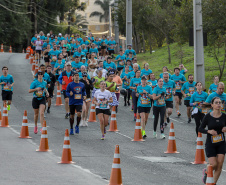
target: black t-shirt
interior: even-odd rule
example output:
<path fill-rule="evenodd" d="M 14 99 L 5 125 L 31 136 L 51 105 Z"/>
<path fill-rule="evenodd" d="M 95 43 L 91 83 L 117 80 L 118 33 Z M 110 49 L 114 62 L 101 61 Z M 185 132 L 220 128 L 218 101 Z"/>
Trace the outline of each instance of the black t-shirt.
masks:
<path fill-rule="evenodd" d="M 54 86 L 55 86 L 56 79 L 55 75 L 54 75 L 51 73 L 46 73 L 50 76 L 50 80 L 51 80 L 49 89 L 54 90 Z"/>
<path fill-rule="evenodd" d="M 207 134 L 207 137 L 206 144 L 213 143 L 216 143 L 214 142 L 213 142 L 213 138 L 211 134 L 207 133 L 208 130 L 214 130 L 217 131 L 218 135 L 222 135 L 222 138 L 225 143 L 225 139 L 223 131 L 222 133 L 222 128 L 226 126 L 226 114 L 222 113 L 222 115 L 218 118 L 214 118 L 211 114 L 213 113 L 209 113 L 207 114 L 206 114 L 202 121 L 202 122 L 199 128 L 199 132 L 206 134 Z M 207 131 L 206 127 L 207 125 L 208 129 Z M 217 143 L 219 143 L 218 141 Z"/>
<path fill-rule="evenodd" d="M 87 97 L 88 98 L 90 98 L 90 91 L 94 89 L 93 88 L 92 82 L 89 78 L 88 80 L 89 82 L 89 86 L 85 80 L 82 79 L 79 81 L 85 84 L 85 86 Z"/>

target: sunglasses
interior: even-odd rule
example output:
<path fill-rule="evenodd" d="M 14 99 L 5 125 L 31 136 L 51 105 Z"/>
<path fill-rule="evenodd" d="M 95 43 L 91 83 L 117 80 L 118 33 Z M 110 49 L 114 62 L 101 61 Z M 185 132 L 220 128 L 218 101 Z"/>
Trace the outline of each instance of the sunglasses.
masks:
<path fill-rule="evenodd" d="M 214 102 L 214 104 L 222 104 L 222 102 L 221 101 L 218 101 Z"/>
<path fill-rule="evenodd" d="M 38 73 L 38 75 L 44 75 L 42 73 Z"/>

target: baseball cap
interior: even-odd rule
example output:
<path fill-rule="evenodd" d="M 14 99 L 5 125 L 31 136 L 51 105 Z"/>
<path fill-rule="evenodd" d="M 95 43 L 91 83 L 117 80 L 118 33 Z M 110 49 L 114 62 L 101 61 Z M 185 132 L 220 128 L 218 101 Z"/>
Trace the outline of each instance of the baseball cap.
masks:
<path fill-rule="evenodd" d="M 80 74 L 76 71 L 75 70 L 73 76 L 77 74 Z"/>
<path fill-rule="evenodd" d="M 88 76 L 87 72 L 83 72 L 82 75 L 82 77 L 85 76 L 87 77 Z"/>
<path fill-rule="evenodd" d="M 142 76 L 141 79 L 142 80 L 147 80 L 147 77 L 146 76 Z"/>
<path fill-rule="evenodd" d="M 71 64 L 72 63 L 68 62 L 67 61 L 66 66 L 71 66 Z"/>
<path fill-rule="evenodd" d="M 47 36 L 50 36 L 50 33 L 48 33 Z"/>
<path fill-rule="evenodd" d="M 86 57 L 82 57 L 82 60 L 86 60 Z"/>
<path fill-rule="evenodd" d="M 43 75 L 43 72 L 39 70 L 37 73 L 38 75 L 41 74 Z"/>
<path fill-rule="evenodd" d="M 37 38 L 40 38 L 40 36 L 37 36 Z"/>
<path fill-rule="evenodd" d="M 59 36 L 62 36 L 61 32 L 60 34 L 59 32 Z"/>

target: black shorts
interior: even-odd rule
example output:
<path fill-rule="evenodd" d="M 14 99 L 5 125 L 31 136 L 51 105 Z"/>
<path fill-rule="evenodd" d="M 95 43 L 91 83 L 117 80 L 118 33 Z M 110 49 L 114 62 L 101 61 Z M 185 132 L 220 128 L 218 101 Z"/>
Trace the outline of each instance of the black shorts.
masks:
<path fill-rule="evenodd" d="M 2 100 L 12 100 L 12 96 L 13 92 L 12 91 L 8 91 L 2 90 Z"/>
<path fill-rule="evenodd" d="M 101 51 L 101 48 L 98 48 L 98 51 Z"/>
<path fill-rule="evenodd" d="M 66 90 L 63 90 L 64 99 L 66 98 L 70 98 L 66 95 Z"/>
<path fill-rule="evenodd" d="M 117 67 L 117 71 L 121 71 L 124 67 Z"/>
<path fill-rule="evenodd" d="M 36 54 L 42 55 L 41 54 L 42 50 L 35 50 Z"/>
<path fill-rule="evenodd" d="M 108 47 L 106 46 L 101 46 L 101 49 L 106 49 Z"/>
<path fill-rule="evenodd" d="M 69 55 L 67 56 L 71 56 L 71 52 L 69 51 L 65 52 Z"/>
<path fill-rule="evenodd" d="M 151 107 L 138 107 L 138 113 L 150 113 L 150 111 Z"/>
<path fill-rule="evenodd" d="M 52 98 L 53 98 L 53 89 L 49 88 L 48 90 L 49 94 L 49 97 Z"/>
<path fill-rule="evenodd" d="M 82 112 L 82 105 L 69 105 L 70 110 L 70 114 L 73 115 L 75 114 L 75 110 L 78 112 Z"/>
<path fill-rule="evenodd" d="M 173 101 L 165 101 L 166 103 L 166 108 L 173 108 Z"/>
<path fill-rule="evenodd" d="M 180 100 L 181 98 L 182 100 L 182 93 L 180 92 L 175 92 L 175 96 L 178 96 Z"/>
<path fill-rule="evenodd" d="M 212 143 L 210 144 L 206 144 L 205 147 L 206 156 L 209 158 L 210 157 L 215 157 L 218 155 L 216 154 L 221 154 L 225 155 L 225 142 L 219 142 L 221 143 L 212 144 Z"/>
<path fill-rule="evenodd" d="M 58 81 L 59 75 L 55 75 L 56 81 Z"/>
<path fill-rule="evenodd" d="M 100 114 L 101 113 L 105 114 L 106 115 L 111 115 L 110 109 L 102 109 L 96 108 L 96 115 Z"/>
<path fill-rule="evenodd" d="M 184 105 L 187 107 L 191 107 L 190 104 L 190 100 L 184 100 Z"/>
<path fill-rule="evenodd" d="M 39 107 L 41 104 L 46 105 L 46 99 L 44 96 L 42 99 L 38 100 L 38 99 L 34 97 L 32 100 L 32 105 L 33 109 L 39 109 Z"/>
<path fill-rule="evenodd" d="M 114 50 L 108 50 L 109 55 L 110 55 L 114 54 Z"/>

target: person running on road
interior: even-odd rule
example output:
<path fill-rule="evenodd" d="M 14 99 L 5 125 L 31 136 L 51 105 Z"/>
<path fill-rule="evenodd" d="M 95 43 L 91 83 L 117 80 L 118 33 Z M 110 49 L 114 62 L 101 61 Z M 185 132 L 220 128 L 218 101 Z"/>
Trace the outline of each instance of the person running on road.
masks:
<path fill-rule="evenodd" d="M 181 92 L 185 98 L 184 99 L 184 104 L 187 108 L 187 111 L 188 123 L 191 123 L 191 115 L 192 107 L 190 105 L 190 100 L 192 95 L 192 93 L 193 95 L 196 90 L 196 82 L 194 82 L 193 78 L 194 80 L 194 78 L 192 74 L 188 75 L 188 82 L 185 82 L 183 86 L 182 87 Z"/>
<path fill-rule="evenodd" d="M 142 134 L 143 138 L 145 139 L 147 136 L 145 132 L 145 128 L 148 120 L 148 118 L 150 111 L 151 107 L 152 89 L 151 87 L 147 85 L 147 80 L 146 76 L 142 76 L 141 79 L 141 85 L 137 87 L 138 103 L 137 102 L 138 109 L 138 113 L 139 113 L 141 118 Z"/>
<path fill-rule="evenodd" d="M 214 76 L 214 83 L 210 85 L 208 92 L 208 94 L 210 94 L 217 91 L 217 86 L 219 82 L 219 77 L 218 76 Z"/>
<path fill-rule="evenodd" d="M 101 139 L 103 140 L 105 139 L 106 129 L 106 128 L 108 125 L 109 116 L 111 115 L 109 104 L 110 103 L 114 102 L 113 101 L 112 95 L 110 91 L 106 90 L 106 83 L 105 81 L 101 81 L 100 84 L 100 89 L 97 90 L 94 95 L 94 103 L 96 106 L 96 115 L 97 115 L 100 122 L 100 128 L 102 135 Z"/>
<path fill-rule="evenodd" d="M 138 97 L 136 96 L 137 88 L 141 83 L 141 77 L 140 79 L 141 71 L 139 70 L 137 70 L 135 74 L 135 78 L 132 78 L 130 81 L 130 88 L 132 91 L 132 97 L 133 107 L 134 117 L 134 121 L 136 121 L 137 115 L 137 105 Z M 131 73 L 134 71 L 130 72 Z"/>
<path fill-rule="evenodd" d="M 94 98 L 94 95 L 96 90 L 100 89 L 100 83 L 101 81 L 105 81 L 105 77 L 102 76 L 102 69 L 100 68 L 96 70 L 97 77 L 96 75 L 93 79 L 93 83 L 94 87 L 92 93 L 92 98 Z"/>
<path fill-rule="evenodd" d="M 188 71 L 183 64 L 180 64 L 180 66 L 179 64 L 180 74 L 185 75 L 187 72 Z"/>
<path fill-rule="evenodd" d="M 166 90 L 163 86 L 163 80 L 164 79 L 160 78 L 158 80 L 158 86 L 154 88 L 153 93 L 154 106 L 153 107 L 153 114 L 155 118 L 154 119 L 154 124 L 153 137 L 156 138 L 157 138 L 157 133 L 156 133 L 158 122 L 159 116 L 160 114 L 160 130 L 161 134 L 160 138 L 165 139 L 164 130 L 164 119 L 166 108 L 166 104 L 165 100 Z"/>
<path fill-rule="evenodd" d="M 152 72 L 149 76 L 148 82 L 147 80 L 148 85 L 152 87 L 152 92 L 157 85 L 157 80 L 155 78 L 155 74 L 153 73 Z M 152 98 L 151 101 L 151 105 L 152 107 L 154 101 Z M 154 119 L 154 116 L 153 117 Z"/>
<path fill-rule="evenodd" d="M 171 76 L 171 80 L 173 80 L 175 82 L 176 86 L 175 101 L 175 105 L 178 117 L 182 115 L 181 114 L 179 110 L 179 105 L 181 105 L 182 95 L 181 90 L 182 86 L 186 81 L 186 77 L 185 79 L 184 75 L 180 74 L 180 69 L 178 68 L 174 68 L 174 73 L 176 73 Z"/>
<path fill-rule="evenodd" d="M 35 51 L 38 56 L 39 64 L 40 62 L 41 56 L 42 54 L 42 50 L 43 42 L 44 41 L 40 40 L 40 36 L 37 36 L 37 40 L 34 41 Z"/>
<path fill-rule="evenodd" d="M 34 123 L 35 121 L 34 133 L 37 134 L 38 132 L 37 121 L 38 123 L 38 116 L 40 110 L 40 119 L 41 125 L 43 128 L 44 114 L 46 103 L 46 97 L 50 96 L 47 90 L 47 82 L 43 80 L 43 73 L 42 71 L 38 71 L 38 79 L 32 82 L 30 86 L 29 93 L 33 93 L 32 108 L 33 106 L 34 112 Z"/>
<path fill-rule="evenodd" d="M 211 106 L 213 110 L 213 111 L 207 114 L 204 118 L 199 128 L 199 132 L 200 132 L 207 135 L 205 147 L 205 151 L 207 158 L 208 156 L 209 165 L 212 165 L 214 173 L 213 175 L 214 181 L 215 185 L 216 184 L 220 176 L 222 169 L 225 157 L 225 139 L 224 132 L 226 132 L 226 115 L 223 113 L 221 113 L 222 100 L 218 97 L 214 97 L 211 102 Z M 202 179 L 204 184 L 206 184 L 207 174 L 208 173 L 207 169 L 203 169 L 203 177 Z M 208 127 L 208 130 L 204 128 Z"/>
<path fill-rule="evenodd" d="M 81 82 L 85 84 L 86 93 L 87 97 L 86 95 L 86 100 L 84 100 L 83 104 L 82 115 L 82 119 L 80 125 L 83 126 L 88 126 L 87 121 L 89 109 L 90 108 L 91 98 L 90 93 L 91 95 L 91 90 L 93 90 L 93 85 L 91 80 L 87 78 L 89 77 L 88 76 L 87 72 L 83 72 L 82 75 L 82 79 L 80 79 L 80 83 Z"/>
<path fill-rule="evenodd" d="M 208 96 L 208 94 L 207 93 L 203 91 L 202 83 L 201 82 L 197 82 L 195 85 L 197 91 L 193 93 L 190 99 L 189 103 L 191 107 L 194 107 L 193 114 L 193 116 L 195 120 L 196 126 L 196 133 L 198 137 L 198 130 L 201 123 L 205 115 L 206 113 L 207 115 L 207 109 L 204 107 L 203 102 L 205 102 Z"/>
<path fill-rule="evenodd" d="M 46 51 L 45 49 L 43 53 L 45 64 L 46 66 L 50 64 L 50 58 L 49 53 L 51 49 L 50 48 L 50 44 L 48 44 L 47 47 Z"/>
<path fill-rule="evenodd" d="M 130 106 L 130 99 L 131 91 L 129 85 L 130 85 L 129 72 L 129 66 L 127 66 L 129 65 L 125 66 L 125 72 L 122 72 L 121 76 L 119 77 L 121 78 L 123 83 L 122 84 L 122 88 L 125 89 L 124 96 L 124 105 L 125 107 L 128 103 L 128 106 Z"/>
<path fill-rule="evenodd" d="M 163 74 L 164 72 L 168 72 L 169 74 L 169 78 L 170 80 L 172 75 L 169 73 L 169 68 L 168 70 L 167 66 L 165 66 L 162 68 L 163 72 L 163 73 L 160 74 L 160 78 L 163 78 Z"/>
<path fill-rule="evenodd" d="M 175 83 L 174 81 L 169 79 L 169 74 L 168 72 L 164 72 L 163 75 L 163 86 L 166 90 L 166 112 L 164 118 L 164 125 L 166 126 L 168 126 L 166 125 L 170 123 L 170 118 L 169 118 L 172 113 L 173 107 L 173 96 L 175 93 Z"/>
<path fill-rule="evenodd" d="M 70 82 L 67 87 L 66 92 L 66 96 L 69 97 L 70 115 L 70 120 L 69 118 L 70 126 L 70 135 L 74 135 L 73 127 L 75 114 L 75 109 L 77 112 L 77 123 L 75 127 L 75 133 L 79 134 L 79 125 L 81 120 L 81 116 L 82 110 L 83 101 L 86 100 L 86 92 L 84 83 L 80 82 L 79 81 L 79 76 L 78 72 L 74 72 L 73 75 L 73 82 Z"/>
<path fill-rule="evenodd" d="M 54 88 L 56 80 L 55 74 L 54 76 L 51 72 L 52 70 L 52 69 L 51 65 L 48 65 L 47 68 L 47 74 L 49 75 L 51 83 L 50 81 L 50 87 L 48 89 L 49 97 L 47 99 L 48 104 L 47 113 L 50 113 L 51 101 L 51 100 L 53 97 Z"/>
<path fill-rule="evenodd" d="M 66 70 L 61 73 L 58 79 L 60 84 L 62 85 L 62 89 L 64 97 L 65 103 L 65 108 L 66 112 L 65 119 L 68 119 L 70 115 L 69 106 L 69 96 L 67 96 L 66 91 L 66 89 L 69 83 L 70 83 L 74 80 L 72 78 L 74 75 L 74 73 L 71 68 L 71 64 L 72 63 L 68 62 L 66 64 Z"/>
<path fill-rule="evenodd" d="M 113 82 L 115 82 L 117 86 L 116 89 L 115 93 L 117 98 L 117 101 L 119 101 L 120 95 L 120 86 L 122 86 L 122 80 L 118 74 L 117 75 L 118 71 L 115 70 L 114 73 Z M 118 110 L 118 105 L 116 108 L 116 114 Z"/>
<path fill-rule="evenodd" d="M 3 106 L 5 102 L 6 104 L 7 102 L 7 110 L 9 111 L 11 108 L 12 98 L 13 90 L 14 80 L 12 75 L 8 74 L 8 67 L 5 66 L 3 67 L 2 68 L 3 75 L 0 78 L 0 83 L 2 87 L 2 96 Z"/>
<path fill-rule="evenodd" d="M 54 73 L 56 78 L 57 83 L 58 87 L 60 84 L 58 80 L 59 77 L 64 70 L 64 63 L 62 63 L 62 59 L 60 58 L 58 58 L 57 62 L 55 64 L 53 72 Z"/>
<path fill-rule="evenodd" d="M 144 64 L 144 69 L 141 70 L 141 76 L 144 76 L 145 74 L 146 78 L 148 78 L 148 77 L 152 72 L 151 68 L 150 70 L 149 68 L 149 64 L 147 63 Z"/>

